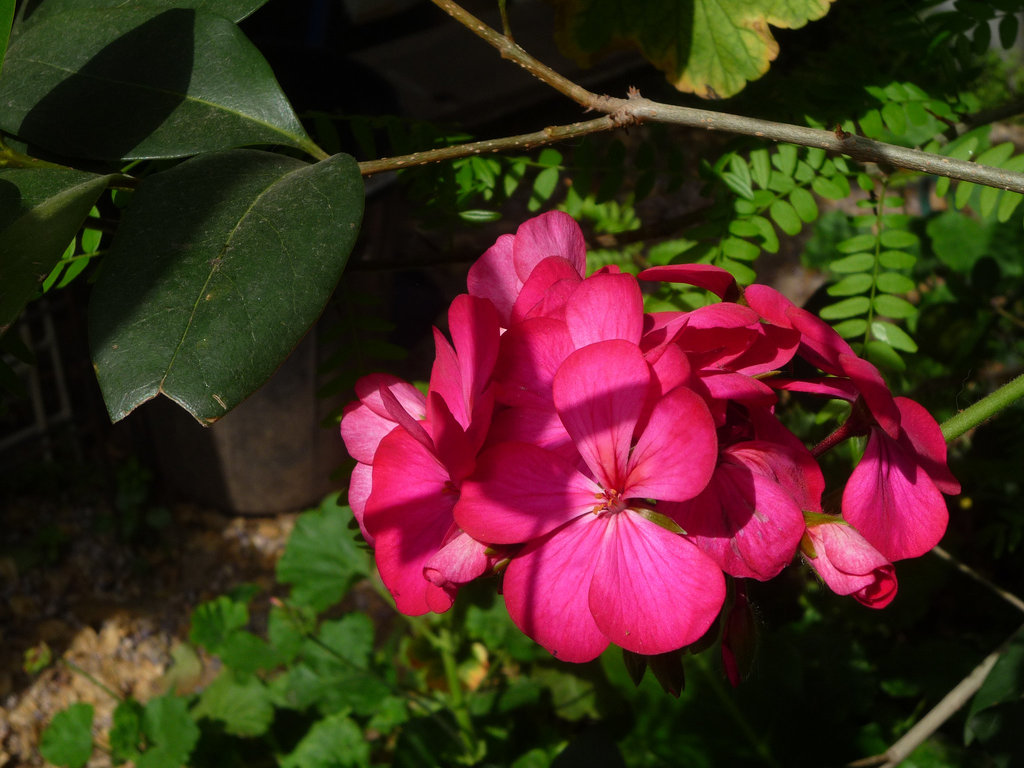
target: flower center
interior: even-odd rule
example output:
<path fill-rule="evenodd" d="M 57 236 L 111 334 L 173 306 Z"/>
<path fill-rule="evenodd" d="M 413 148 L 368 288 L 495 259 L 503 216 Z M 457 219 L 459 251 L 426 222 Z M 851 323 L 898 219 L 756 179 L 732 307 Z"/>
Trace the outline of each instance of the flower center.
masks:
<path fill-rule="evenodd" d="M 626 509 L 627 505 L 626 501 L 617 490 L 604 490 L 594 496 L 599 501 L 592 509 L 593 514 L 597 515 L 618 513 Z"/>

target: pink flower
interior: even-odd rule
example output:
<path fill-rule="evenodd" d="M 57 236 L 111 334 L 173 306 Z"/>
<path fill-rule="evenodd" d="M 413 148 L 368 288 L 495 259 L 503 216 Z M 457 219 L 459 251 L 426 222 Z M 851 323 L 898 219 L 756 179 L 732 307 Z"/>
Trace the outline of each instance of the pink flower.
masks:
<path fill-rule="evenodd" d="M 452 514 L 462 480 L 471 472 L 490 425 L 493 407 L 490 380 L 500 340 L 497 314 L 488 300 L 464 295 L 455 299 L 448 315 L 454 347 L 438 332 L 434 334 L 437 349 L 423 420 L 408 412 L 387 387 L 378 392 L 388 414 L 397 425 L 380 440 L 372 459 L 371 480 L 362 523 L 374 545 L 377 567 L 399 610 L 409 615 L 445 611 L 450 607 L 458 585 L 482 574 L 489 564 L 485 544 L 470 540 L 455 527 Z M 361 488 L 365 480 L 362 475 L 353 477 L 353 485 Z"/>
<path fill-rule="evenodd" d="M 835 593 L 841 595 L 851 595 L 859 602 L 866 606 L 878 609 L 883 608 L 891 602 L 897 591 L 897 582 L 892 564 L 879 552 L 854 528 L 838 517 L 831 521 L 827 515 L 809 516 L 807 529 L 801 544 L 801 553 L 805 560 Z"/>
<path fill-rule="evenodd" d="M 547 258 L 556 257 L 567 262 L 567 268 L 552 264 L 544 282 L 534 284 L 528 294 L 534 297 L 529 306 L 520 305 L 517 315 L 525 317 L 534 303 L 543 299 L 547 288 L 575 273 L 581 280 L 586 270 L 586 246 L 581 229 L 573 218 L 559 211 L 552 211 L 527 220 L 519 227 L 515 235 L 503 235 L 470 268 L 467 280 L 468 290 L 471 295 L 490 299 L 497 310 L 502 328 L 509 328 L 512 324 L 513 309 L 522 290 L 536 267 Z"/>
<path fill-rule="evenodd" d="M 657 402 L 645 424 L 639 424 L 652 374 L 637 345 L 628 341 L 616 339 L 590 344 L 572 353 L 560 367 L 552 383 L 556 412 L 579 452 L 576 463 L 529 443 L 500 443 L 481 454 L 474 475 L 465 481 L 454 515 L 461 528 L 477 539 L 502 544 L 526 543 L 506 569 L 503 588 L 509 613 L 520 628 L 561 659 L 582 662 L 597 657 L 610 641 L 634 652 L 651 655 L 682 647 L 699 639 L 715 618 L 724 598 L 724 579 L 719 568 L 651 508 L 650 499 L 686 500 L 703 490 L 715 465 L 716 443 L 712 419 L 702 399 L 684 387 L 676 387 Z"/>

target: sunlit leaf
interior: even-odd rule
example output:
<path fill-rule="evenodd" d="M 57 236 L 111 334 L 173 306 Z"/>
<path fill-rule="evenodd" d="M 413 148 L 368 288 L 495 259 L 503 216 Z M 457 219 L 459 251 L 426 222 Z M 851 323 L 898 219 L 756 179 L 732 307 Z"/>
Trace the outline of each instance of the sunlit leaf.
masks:
<path fill-rule="evenodd" d="M 319 315 L 339 280 L 358 231 L 363 202 L 362 183 L 356 163 L 346 154 L 312 165 L 284 156 L 250 150 L 235 150 L 201 156 L 147 179 L 138 190 L 122 222 L 93 292 L 90 308 L 90 333 L 95 369 L 111 418 L 116 421 L 161 392 L 206 423 L 216 420 L 265 382 L 292 350 Z"/>
<path fill-rule="evenodd" d="M 824 319 L 828 320 L 843 319 L 864 314 L 870 307 L 870 301 L 868 297 L 862 296 L 848 298 L 836 303 L 825 306 L 820 312 L 820 316 Z"/>
<path fill-rule="evenodd" d="M 651 0 L 640 4 L 626 0 L 557 0 L 558 16 L 557 34 L 561 47 L 584 64 L 606 50 L 626 44 L 639 48 L 645 57 L 665 73 L 669 81 L 681 91 L 695 93 L 704 98 L 725 98 L 738 93 L 747 83 L 764 75 L 780 50 L 768 26 L 795 29 L 826 14 L 830 6 L 829 0 L 695 0 L 691 3 L 679 3 L 674 0 Z"/>

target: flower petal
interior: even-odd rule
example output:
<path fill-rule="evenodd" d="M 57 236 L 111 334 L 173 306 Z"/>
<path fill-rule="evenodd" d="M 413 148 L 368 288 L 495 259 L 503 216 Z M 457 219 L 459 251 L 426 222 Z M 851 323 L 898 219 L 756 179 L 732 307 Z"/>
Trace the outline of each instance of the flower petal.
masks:
<path fill-rule="evenodd" d="M 718 615 L 725 597 L 724 579 L 721 570 L 705 555 L 684 538 L 629 511 L 611 515 L 589 591 L 589 606 L 598 627 L 614 643 L 633 652 L 650 655 L 667 652 L 693 643 L 704 634 Z"/>
<path fill-rule="evenodd" d="M 571 354 L 557 371 L 553 384 L 554 403 L 561 419 L 587 465 L 604 488 L 622 490 L 634 429 L 642 412 L 650 380 L 650 371 L 637 345 L 623 340 L 611 340 L 589 345 Z"/>
<path fill-rule="evenodd" d="M 739 294 L 735 279 L 727 270 L 712 265 L 698 264 L 682 264 L 648 268 L 638 275 L 638 279 L 644 280 L 683 283 L 696 286 L 710 291 L 725 301 L 735 301 Z"/>
<path fill-rule="evenodd" d="M 424 564 L 440 549 L 453 522 L 452 511 L 457 495 L 450 487 L 448 474 L 436 457 L 406 431 L 397 428 L 381 441 L 372 470 L 372 490 L 366 504 L 363 520 L 366 529 L 374 539 L 376 561 L 383 581 L 395 599 L 398 610 L 408 615 L 419 615 L 433 609 L 429 601 L 436 599 L 437 588 L 423 577 Z M 452 604 L 449 596 L 445 609 Z"/>
<path fill-rule="evenodd" d="M 621 339 L 639 344 L 643 330 L 643 299 L 636 278 L 629 274 L 596 274 L 581 282 L 570 297 L 565 308 L 565 320 L 576 348 L 598 342 L 613 339 Z"/>
<path fill-rule="evenodd" d="M 714 422 L 704 400 L 686 387 L 677 387 L 657 402 L 646 426 L 629 458 L 623 495 L 629 498 L 649 498 L 671 501 L 684 501 L 699 494 L 711 478 L 717 461 L 718 446 Z"/>
<path fill-rule="evenodd" d="M 880 429 L 872 429 L 862 458 L 848 480 L 842 499 L 843 517 L 852 525 L 890 562 L 923 555 L 941 540 L 948 522 L 948 511 L 944 500 L 932 480 L 918 462 L 912 446 L 893 440 Z"/>
<path fill-rule="evenodd" d="M 503 591 L 509 615 L 520 629 L 559 659 L 571 662 L 586 662 L 595 658 L 608 646 L 608 640 L 598 628 L 591 611 L 588 588 L 592 580 L 606 528 L 604 520 L 589 515 L 575 520 L 544 538 L 529 545 L 509 563 L 503 579 Z"/>
<path fill-rule="evenodd" d="M 459 526 L 477 540 L 497 544 L 512 544 L 526 542 L 542 536 L 566 522 L 590 512 L 603 495 L 600 487 L 576 470 L 573 465 L 556 454 L 528 443 L 501 443 L 485 451 L 479 456 L 474 473 L 462 484 L 460 497 L 454 511 L 455 519 Z"/>
<path fill-rule="evenodd" d="M 469 269 L 467 277 L 467 288 L 471 295 L 489 299 L 493 302 L 503 327 L 509 327 L 512 309 L 522 283 L 516 273 L 513 260 L 513 250 L 514 236 L 506 234 L 499 237 L 496 241 Z"/>
<path fill-rule="evenodd" d="M 516 272 L 521 282 L 525 283 L 536 265 L 549 256 L 559 256 L 568 260 L 580 276 L 585 275 L 586 265 L 586 244 L 579 224 L 568 214 L 558 211 L 550 211 L 528 220 L 518 227 L 513 244 L 513 260 Z"/>

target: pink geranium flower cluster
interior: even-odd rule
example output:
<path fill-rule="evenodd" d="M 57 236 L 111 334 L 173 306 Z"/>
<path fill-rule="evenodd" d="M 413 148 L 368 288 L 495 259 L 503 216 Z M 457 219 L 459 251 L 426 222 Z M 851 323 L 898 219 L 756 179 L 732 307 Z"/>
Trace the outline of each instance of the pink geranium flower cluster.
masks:
<path fill-rule="evenodd" d="M 426 393 L 383 373 L 362 378 L 341 423 L 341 434 L 356 463 L 348 499 L 399 610 L 411 615 L 448 610 L 461 584 L 498 571 L 508 612 L 519 627 L 560 659 L 581 663 L 596 657 L 611 643 L 647 656 L 692 645 L 712 628 L 726 604 L 727 578 L 770 580 L 800 555 L 834 591 L 879 609 L 893 600 L 897 586 L 892 561 L 921 555 L 940 541 L 948 518 L 942 494 L 959 492 L 946 466 L 945 445 L 935 421 L 913 401 L 892 396 L 877 369 L 859 357 L 829 326 L 764 285 L 740 290 L 728 272 L 705 264 L 657 267 L 634 276 L 606 267 L 587 277 L 585 245 L 579 226 L 566 214 L 551 212 L 526 221 L 514 235 L 503 236 L 470 268 L 467 293 L 454 299 L 447 318 L 451 341 L 435 329 L 436 356 Z M 824 480 L 814 454 L 779 421 L 774 410 L 780 388 L 851 401 L 853 414 L 821 450 L 846 437 L 867 435 L 866 449 L 843 493 L 841 515 L 823 512 Z M 707 289 L 722 301 L 690 311 L 644 313 L 640 280 L 681 282 Z M 820 372 L 812 378 L 795 379 L 782 374 L 798 356 Z M 727 645 L 731 626 L 727 615 L 721 623 Z"/>

